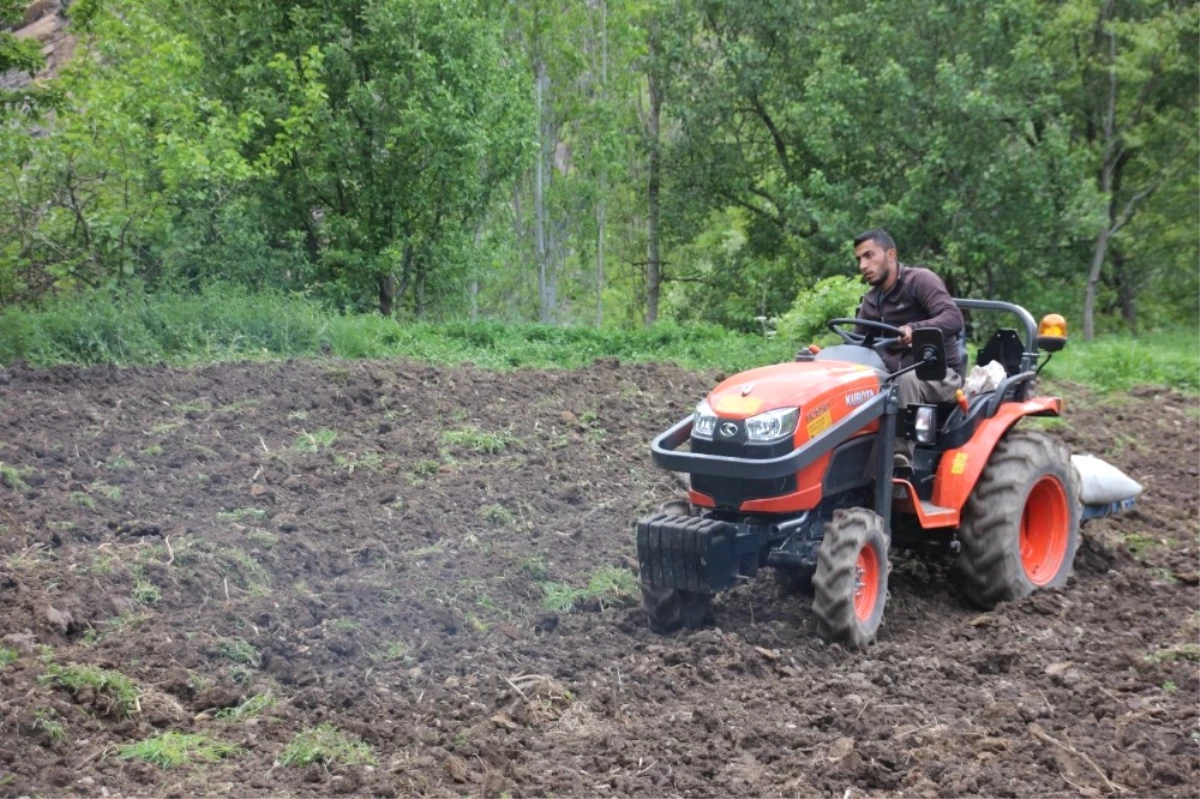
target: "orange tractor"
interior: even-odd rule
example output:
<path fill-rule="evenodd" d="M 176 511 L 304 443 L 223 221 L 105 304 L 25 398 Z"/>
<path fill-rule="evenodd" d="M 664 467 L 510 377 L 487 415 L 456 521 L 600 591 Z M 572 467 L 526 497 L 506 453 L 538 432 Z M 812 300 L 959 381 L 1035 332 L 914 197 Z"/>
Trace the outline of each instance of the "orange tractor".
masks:
<path fill-rule="evenodd" d="M 912 369 L 920 379 L 942 379 L 946 373 L 945 343 L 939 330 L 913 331 L 913 365 L 889 374 L 878 351 L 897 344 L 899 329 L 880 323 L 838 318 L 827 323 L 844 343 L 800 354 L 797 361 L 750 370 L 724 380 L 688 415 L 652 441 L 651 452 L 657 466 L 691 477 L 687 500 L 675 500 L 636 524 L 643 602 L 652 628 L 661 633 L 706 622 L 713 595 L 771 566 L 780 582 L 809 590 L 821 638 L 861 648 L 875 637 L 884 615 L 891 549 L 943 549 L 955 553 L 967 598 L 985 608 L 1066 582 L 1078 544 L 1081 519 L 1129 507 L 1133 500 L 1086 507 L 1080 500 L 1079 477 L 1067 447 L 1042 432 L 1013 428 L 1026 416 L 1058 416 L 1063 409 L 1060 397 L 1034 396 L 1035 377 L 1051 356 L 1066 344 L 1066 327 L 1060 316 L 1048 316 L 1039 327 L 1024 308 L 1001 301 L 955 300 L 962 310 L 1015 314 L 1024 330 L 999 329 L 979 352 L 978 363 L 1000 362 L 1005 377 L 989 389 L 948 403 L 897 408 L 894 378 Z M 902 436 L 914 443 L 910 466 L 897 469 L 893 460 L 895 439 Z"/>

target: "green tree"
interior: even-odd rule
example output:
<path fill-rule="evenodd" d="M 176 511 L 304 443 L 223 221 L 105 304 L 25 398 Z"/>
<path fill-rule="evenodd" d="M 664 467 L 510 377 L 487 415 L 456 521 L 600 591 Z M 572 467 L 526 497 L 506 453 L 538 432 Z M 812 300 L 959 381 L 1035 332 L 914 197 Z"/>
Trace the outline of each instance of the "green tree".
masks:
<path fill-rule="evenodd" d="M 242 151 L 249 162 L 273 161 L 275 177 L 253 187 L 272 240 L 302 239 L 309 266 L 301 281 L 347 308 L 377 307 L 386 315 L 403 306 L 419 317 L 435 304 L 460 301 L 475 229 L 494 193 L 516 170 L 527 147 L 529 102 L 503 48 L 498 21 L 474 0 L 374 0 L 365 3 L 316 1 L 282 4 L 257 0 L 227 0 L 202 6 L 176 4 L 178 24 L 188 27 L 205 52 L 203 75 L 208 90 L 239 111 L 252 112 L 264 120 L 264 131 Z M 286 157 L 273 158 L 270 150 L 282 143 Z M 309 106 L 299 117 L 292 110 Z"/>
<path fill-rule="evenodd" d="M 1094 336 L 1097 299 L 1107 267 L 1123 314 L 1130 327 L 1136 326 L 1136 296 L 1158 263 L 1174 264 L 1174 259 L 1136 256 L 1157 254 L 1154 246 L 1122 241 L 1120 235 L 1163 189 L 1194 184 L 1195 167 L 1200 154 L 1197 136 L 1197 82 L 1200 77 L 1200 51 L 1196 33 L 1200 23 L 1200 11 L 1195 4 L 1157 0 L 1073 0 L 1060 6 L 1045 35 L 1046 50 L 1054 54 L 1061 77 L 1061 91 L 1074 118 L 1074 136 L 1087 157 L 1105 208 L 1096 224 L 1083 301 L 1083 336 L 1088 341 Z M 1192 231 L 1182 242 L 1182 252 L 1192 255 L 1188 272 L 1193 272 L 1197 250 L 1194 205 L 1190 211 L 1169 198 L 1157 208 L 1158 218 L 1148 226 L 1142 239 L 1171 234 L 1177 224 Z M 1170 208 L 1180 216 L 1163 228 Z"/>
<path fill-rule="evenodd" d="M 7 187 L 0 197 L 0 303 L 36 299 L 49 291 L 115 285 L 134 279 L 160 277 L 170 248 L 173 221 L 178 198 L 206 187 L 220 189 L 253 178 L 256 170 L 238 154 L 238 147 L 254 134 L 257 118 L 232 114 L 227 107 L 198 91 L 193 79 L 201 54 L 187 38 L 165 27 L 152 4 L 111 0 L 103 5 L 82 0 L 72 7 L 72 19 L 81 38 L 73 61 L 65 68 L 54 89 L 60 99 L 54 110 L 28 105 L 0 129 L 0 179 Z"/>
<path fill-rule="evenodd" d="M 679 67 L 678 106 L 682 134 L 671 149 L 673 216 L 685 241 L 706 225 L 714 208 L 737 207 L 747 215 L 742 225 L 746 239 L 721 286 L 732 291 L 722 323 L 749 328 L 756 305 L 773 314 L 790 305 L 796 290 L 822 276 L 850 272 L 849 241 L 856 232 L 873 225 L 886 226 L 900 242 L 902 259 L 937 268 L 955 293 L 1022 299 L 1034 285 L 1067 279 L 1071 272 L 1061 256 L 1094 219 L 1095 196 L 1085 183 L 1085 159 L 1073 150 L 1051 70 L 1038 50 L 1038 33 L 1047 20 L 1048 8 L 1034 0 L 983 2 L 929 0 L 916 4 L 773 0 L 752 4 L 716 0 L 703 4 L 702 22 Z M 712 280 L 692 271 L 694 304 L 704 305 Z"/>

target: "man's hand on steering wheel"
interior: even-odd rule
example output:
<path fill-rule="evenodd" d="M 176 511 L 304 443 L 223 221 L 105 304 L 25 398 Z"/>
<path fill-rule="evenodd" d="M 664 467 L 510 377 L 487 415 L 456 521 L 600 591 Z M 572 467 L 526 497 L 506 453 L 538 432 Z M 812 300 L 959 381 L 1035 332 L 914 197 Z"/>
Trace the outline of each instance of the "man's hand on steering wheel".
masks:
<path fill-rule="evenodd" d="M 879 351 L 898 343 L 911 344 L 912 332 L 911 326 L 896 327 L 880 321 L 857 318 L 837 318 L 827 321 L 827 327 L 847 343 Z M 864 336 L 854 332 L 853 328 L 858 326 L 865 327 L 867 331 Z"/>

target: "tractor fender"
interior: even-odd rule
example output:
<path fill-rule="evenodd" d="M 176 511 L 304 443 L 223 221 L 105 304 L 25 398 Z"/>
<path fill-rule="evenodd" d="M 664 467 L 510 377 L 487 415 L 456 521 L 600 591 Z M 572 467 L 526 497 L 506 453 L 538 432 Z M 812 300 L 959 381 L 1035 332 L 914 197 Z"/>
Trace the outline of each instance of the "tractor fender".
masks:
<path fill-rule="evenodd" d="M 970 440 L 960 447 L 946 451 L 941 458 L 936 474 L 933 492 L 933 504 L 943 507 L 961 511 L 987 463 L 994 448 L 1004 435 L 1022 418 L 1029 416 L 1060 416 L 1062 408 L 1062 399 L 1057 397 L 1037 397 L 1021 402 L 1002 403 L 993 416 L 981 422 Z"/>

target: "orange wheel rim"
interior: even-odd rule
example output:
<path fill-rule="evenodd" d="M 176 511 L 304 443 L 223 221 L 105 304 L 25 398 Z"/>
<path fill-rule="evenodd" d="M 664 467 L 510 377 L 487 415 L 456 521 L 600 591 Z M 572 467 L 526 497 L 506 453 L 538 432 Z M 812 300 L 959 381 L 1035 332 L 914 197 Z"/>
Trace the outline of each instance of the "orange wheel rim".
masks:
<path fill-rule="evenodd" d="M 1066 557 L 1070 522 L 1067 495 L 1060 481 L 1053 476 L 1044 476 L 1035 483 L 1027 499 L 1022 515 L 1020 527 L 1020 545 L 1022 565 L 1029 580 L 1036 586 L 1045 586 L 1058 574 Z"/>
<path fill-rule="evenodd" d="M 867 621 L 873 614 L 879 591 L 880 562 L 875 549 L 868 544 L 862 547 L 857 557 L 854 602 L 855 615 L 859 621 Z"/>

